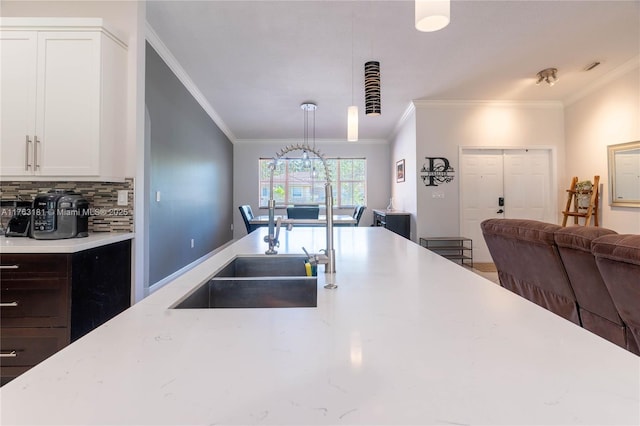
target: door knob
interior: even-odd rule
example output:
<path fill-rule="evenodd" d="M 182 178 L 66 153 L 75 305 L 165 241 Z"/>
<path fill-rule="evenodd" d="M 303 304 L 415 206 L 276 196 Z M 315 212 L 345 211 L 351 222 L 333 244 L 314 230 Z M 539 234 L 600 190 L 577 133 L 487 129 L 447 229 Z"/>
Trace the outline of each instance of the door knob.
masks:
<path fill-rule="evenodd" d="M 502 209 L 500 209 L 495 213 L 500 214 L 504 213 L 504 210 Z"/>

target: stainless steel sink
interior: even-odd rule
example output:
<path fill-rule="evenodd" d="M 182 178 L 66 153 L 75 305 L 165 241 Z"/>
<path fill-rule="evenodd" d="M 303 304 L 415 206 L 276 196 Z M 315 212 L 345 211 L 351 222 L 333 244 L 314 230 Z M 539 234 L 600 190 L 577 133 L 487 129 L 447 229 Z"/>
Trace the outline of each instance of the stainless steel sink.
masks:
<path fill-rule="evenodd" d="M 253 255 L 249 256 L 237 256 L 214 275 L 210 280 L 205 282 L 171 308 L 178 309 L 239 308 L 313 307 L 317 307 L 317 277 L 307 277 L 304 264 L 306 256 L 276 255 L 278 256 Z"/>

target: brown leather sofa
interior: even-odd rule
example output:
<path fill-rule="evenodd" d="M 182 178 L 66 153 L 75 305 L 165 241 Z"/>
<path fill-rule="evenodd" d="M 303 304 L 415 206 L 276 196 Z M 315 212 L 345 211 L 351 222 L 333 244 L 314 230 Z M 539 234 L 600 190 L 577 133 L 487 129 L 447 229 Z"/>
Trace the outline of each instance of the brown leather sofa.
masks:
<path fill-rule="evenodd" d="M 596 259 L 596 263 L 615 306 L 626 327 L 626 348 L 636 354 L 640 355 L 640 235 L 619 234 L 603 236 L 593 241 L 591 249 Z"/>
<path fill-rule="evenodd" d="M 554 238 L 564 266 L 577 301 L 581 324 L 586 329 L 622 347 L 626 347 L 625 328 L 624 324 L 605 285 L 591 249 L 592 242 L 598 238 L 607 235 L 618 235 L 615 231 L 598 227 L 572 226 L 555 231 Z"/>
<path fill-rule="evenodd" d="M 570 283 L 555 242 L 554 233 L 562 228 L 557 225 L 532 220 L 516 219 L 488 219 L 481 223 L 482 232 L 497 269 L 500 282 L 502 286 L 576 324 L 581 324 L 575 295 Z"/>

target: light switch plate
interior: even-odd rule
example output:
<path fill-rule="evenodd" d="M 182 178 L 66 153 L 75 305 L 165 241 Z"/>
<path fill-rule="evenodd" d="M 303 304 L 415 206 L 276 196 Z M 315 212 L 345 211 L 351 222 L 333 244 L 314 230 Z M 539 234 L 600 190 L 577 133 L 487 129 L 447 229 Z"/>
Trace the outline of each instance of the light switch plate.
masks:
<path fill-rule="evenodd" d="M 117 193 L 117 205 L 120 206 L 127 206 L 128 204 L 128 190 L 118 190 Z"/>

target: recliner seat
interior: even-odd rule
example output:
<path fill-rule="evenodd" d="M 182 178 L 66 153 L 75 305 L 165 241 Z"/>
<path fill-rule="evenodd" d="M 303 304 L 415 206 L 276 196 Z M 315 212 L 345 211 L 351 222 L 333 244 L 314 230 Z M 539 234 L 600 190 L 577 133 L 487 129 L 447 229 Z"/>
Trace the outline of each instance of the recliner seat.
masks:
<path fill-rule="evenodd" d="M 622 347 L 626 346 L 625 328 L 602 277 L 591 249 L 592 242 L 598 238 L 607 235 L 617 235 L 615 231 L 598 227 L 573 226 L 557 230 L 554 234 L 555 241 L 577 301 L 582 327 Z"/>
<path fill-rule="evenodd" d="M 482 232 L 497 269 L 500 282 L 502 286 L 576 324 L 580 325 L 577 301 L 555 243 L 554 234 L 561 226 L 532 220 L 518 219 L 488 219 L 481 223 Z"/>
<path fill-rule="evenodd" d="M 626 348 L 636 354 L 640 355 L 640 235 L 617 234 L 602 236 L 593 241 L 591 248 L 596 259 L 596 263 L 619 315 L 626 326 Z"/>

